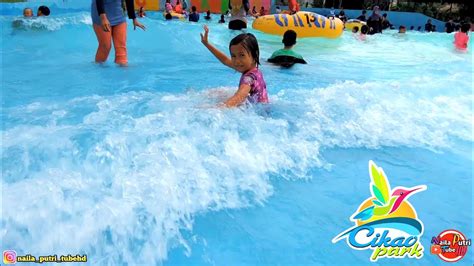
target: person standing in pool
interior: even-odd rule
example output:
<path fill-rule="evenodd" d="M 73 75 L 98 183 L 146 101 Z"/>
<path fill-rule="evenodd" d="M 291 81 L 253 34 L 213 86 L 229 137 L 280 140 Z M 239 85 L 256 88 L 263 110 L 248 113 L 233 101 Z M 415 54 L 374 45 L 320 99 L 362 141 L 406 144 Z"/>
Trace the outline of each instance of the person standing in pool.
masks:
<path fill-rule="evenodd" d="M 380 16 L 379 12 L 379 8 L 378 6 L 374 6 L 372 15 L 368 18 L 367 22 L 367 26 L 369 26 L 369 34 L 383 33 L 382 32 L 382 24 L 383 20 L 382 16 Z"/>
<path fill-rule="evenodd" d="M 121 66 L 126 66 L 128 62 L 127 59 L 126 38 L 127 28 L 126 20 L 123 14 L 122 4 L 122 0 L 92 0 L 91 13 L 93 24 L 93 28 L 99 44 L 95 58 L 95 62 L 100 63 L 105 62 L 107 59 L 111 49 L 111 42 L 113 41 L 115 52 L 115 62 Z M 134 30 L 137 26 L 145 31 L 145 26 L 138 21 L 135 15 L 133 0 L 126 0 L 126 6 L 129 19 L 133 19 Z"/>
<path fill-rule="evenodd" d="M 382 30 L 391 29 L 393 29 L 393 24 L 391 24 L 387 17 L 387 13 L 384 13 L 382 17 L 383 18 L 382 25 Z"/>
<path fill-rule="evenodd" d="M 279 50 L 275 51 L 267 61 L 284 67 L 292 67 L 295 63 L 308 64 L 301 55 L 293 51 L 293 46 L 296 44 L 297 34 L 294 30 L 287 30 L 284 34 L 282 42 L 284 44 L 284 48 Z"/>
<path fill-rule="evenodd" d="M 218 22 L 219 23 L 225 23 L 225 19 L 223 14 L 221 14 L 220 19 Z"/>
<path fill-rule="evenodd" d="M 201 33 L 201 41 L 208 50 L 223 64 L 243 74 L 241 75 L 238 91 L 223 103 L 223 106 L 228 107 L 234 107 L 242 105 L 246 102 L 251 103 L 268 103 L 269 101 L 265 82 L 263 76 L 258 67 L 260 65 L 259 58 L 259 48 L 257 40 L 253 34 L 247 33 L 240 34 L 232 39 L 229 45 L 229 47 L 231 58 L 228 57 L 222 52 L 209 43 L 208 36 L 210 31 L 206 25 L 204 27 L 204 34 Z"/>
<path fill-rule="evenodd" d="M 433 30 L 433 25 L 431 19 L 428 19 L 426 24 L 425 25 L 425 32 L 432 32 Z"/>
<path fill-rule="evenodd" d="M 445 25 L 445 31 L 446 33 L 450 33 L 454 32 L 455 28 L 455 25 L 452 19 L 450 19 Z"/>
<path fill-rule="evenodd" d="M 454 36 L 454 44 L 456 48 L 457 49 L 461 51 L 467 51 L 467 49 L 469 41 L 469 37 L 468 33 L 470 29 L 471 25 L 467 23 L 466 23 L 462 25 L 460 31 L 456 32 Z"/>
<path fill-rule="evenodd" d="M 249 9 L 249 4 L 248 0 L 233 0 L 229 1 L 229 7 L 231 15 L 228 26 L 230 30 L 241 30 L 245 28 L 247 28 L 247 19 L 245 18 Z"/>
<path fill-rule="evenodd" d="M 365 21 L 367 20 L 366 11 L 367 10 L 362 10 L 362 12 L 360 16 L 356 18 L 358 19 L 358 20 L 366 22 Z"/>
<path fill-rule="evenodd" d="M 197 13 L 197 9 L 194 5 L 193 7 L 192 5 L 191 12 L 189 15 L 189 21 L 192 22 L 198 22 L 200 17 L 198 11 Z"/>
<path fill-rule="evenodd" d="M 207 10 L 206 15 L 205 17 L 204 15 L 204 19 L 207 20 L 211 20 L 211 14 L 210 10 Z"/>
<path fill-rule="evenodd" d="M 173 7 L 170 0 L 166 0 L 165 5 L 165 10 L 168 14 L 169 13 L 173 12 Z"/>

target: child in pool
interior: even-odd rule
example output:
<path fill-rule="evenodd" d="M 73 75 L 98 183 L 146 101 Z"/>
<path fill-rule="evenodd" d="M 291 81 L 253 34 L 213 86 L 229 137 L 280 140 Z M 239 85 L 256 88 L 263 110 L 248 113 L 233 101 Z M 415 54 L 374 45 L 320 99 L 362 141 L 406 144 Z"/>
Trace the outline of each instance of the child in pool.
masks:
<path fill-rule="evenodd" d="M 210 10 L 207 10 L 206 15 L 205 17 L 204 15 L 204 19 L 207 20 L 211 20 L 211 14 Z"/>
<path fill-rule="evenodd" d="M 40 6 L 37 11 L 37 15 L 38 17 L 43 16 L 49 16 L 50 14 L 50 9 L 46 6 Z"/>
<path fill-rule="evenodd" d="M 222 14 L 219 21 L 217 22 L 221 23 L 225 23 L 224 15 Z"/>
<path fill-rule="evenodd" d="M 174 10 L 176 13 L 183 14 L 184 12 L 182 5 L 180 1 L 181 0 L 177 0 L 176 3 L 175 8 L 174 6 Z"/>
<path fill-rule="evenodd" d="M 366 40 L 366 36 L 369 31 L 369 27 L 366 25 L 362 25 L 360 31 L 360 35 L 358 36 L 359 40 L 364 41 Z"/>
<path fill-rule="evenodd" d="M 196 6 L 192 6 L 190 15 L 189 16 L 189 21 L 192 22 L 198 22 L 199 20 L 199 12 L 198 14 Z"/>
<path fill-rule="evenodd" d="M 469 39 L 468 33 L 470 29 L 470 24 L 466 24 L 468 23 L 462 25 L 460 31 L 456 32 L 454 36 L 454 42 L 455 46 L 458 50 L 465 51 L 467 50 Z"/>
<path fill-rule="evenodd" d="M 269 101 L 265 82 L 262 74 L 258 68 L 259 63 L 259 48 L 257 40 L 253 34 L 247 33 L 240 34 L 232 39 L 229 45 L 229 47 L 231 58 L 228 57 L 222 52 L 209 43 L 208 39 L 209 31 L 208 27 L 205 24 L 204 29 L 204 34 L 201 33 L 201 41 L 210 52 L 225 65 L 241 73 L 242 74 L 237 92 L 223 103 L 224 106 L 229 107 L 235 107 L 245 103 L 246 100 L 251 103 L 268 103 Z"/>
<path fill-rule="evenodd" d="M 25 8 L 23 11 L 24 18 L 25 17 L 33 17 L 33 10 L 30 8 Z"/>
<path fill-rule="evenodd" d="M 267 61 L 284 67 L 290 67 L 297 63 L 304 64 L 308 64 L 301 55 L 293 51 L 293 46 L 296 44 L 297 34 L 294 30 L 287 30 L 283 36 L 282 43 L 284 44 L 284 48 L 279 50 L 275 51 Z"/>
<path fill-rule="evenodd" d="M 399 27 L 399 32 L 397 33 L 401 34 L 405 34 L 406 32 L 406 27 L 402 25 L 400 26 Z"/>

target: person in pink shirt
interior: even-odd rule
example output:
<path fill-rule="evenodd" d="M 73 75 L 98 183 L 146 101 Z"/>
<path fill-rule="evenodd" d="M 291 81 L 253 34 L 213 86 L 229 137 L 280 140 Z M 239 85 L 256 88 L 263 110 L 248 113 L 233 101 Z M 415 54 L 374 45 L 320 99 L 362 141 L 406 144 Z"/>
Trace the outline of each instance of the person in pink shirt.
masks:
<path fill-rule="evenodd" d="M 470 29 L 470 24 L 463 24 L 461 27 L 460 31 L 456 32 L 454 36 L 454 42 L 456 49 L 461 50 L 467 50 L 469 39 L 468 33 Z"/>
<path fill-rule="evenodd" d="M 165 6 L 165 10 L 168 14 L 169 13 L 173 12 L 173 7 L 170 1 L 171 0 L 166 0 Z"/>
<path fill-rule="evenodd" d="M 204 26 L 204 34 L 201 33 L 201 41 L 208 50 L 225 65 L 241 73 L 242 73 L 238 89 L 235 94 L 226 100 L 222 105 L 226 107 L 236 107 L 248 103 L 253 104 L 262 103 L 264 104 L 269 102 L 266 85 L 262 74 L 258 67 L 260 65 L 259 56 L 259 48 L 257 40 L 253 34 L 247 33 L 239 34 L 231 40 L 229 47 L 231 58 L 226 55 L 211 44 L 208 40 L 209 30 L 207 26 Z"/>

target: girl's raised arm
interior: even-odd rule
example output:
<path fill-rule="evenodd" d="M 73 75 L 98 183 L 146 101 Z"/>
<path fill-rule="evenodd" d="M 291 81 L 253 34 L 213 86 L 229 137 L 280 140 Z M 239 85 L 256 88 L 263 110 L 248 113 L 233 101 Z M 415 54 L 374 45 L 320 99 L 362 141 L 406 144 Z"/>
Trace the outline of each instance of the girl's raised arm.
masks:
<path fill-rule="evenodd" d="M 204 24 L 204 36 L 201 32 L 201 41 L 216 58 L 225 65 L 233 69 L 234 69 L 231 59 L 228 57 L 226 55 L 211 44 L 208 41 L 208 37 L 209 29 L 206 24 L 205 26 Z"/>

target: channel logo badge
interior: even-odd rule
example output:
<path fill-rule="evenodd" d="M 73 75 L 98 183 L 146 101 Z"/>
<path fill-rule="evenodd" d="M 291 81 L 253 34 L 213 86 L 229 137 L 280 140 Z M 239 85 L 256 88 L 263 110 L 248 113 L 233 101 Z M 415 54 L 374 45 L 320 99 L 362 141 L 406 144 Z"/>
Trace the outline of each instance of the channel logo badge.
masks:
<path fill-rule="evenodd" d="M 17 255 L 15 251 L 13 250 L 6 250 L 4 251 L 3 252 L 3 263 L 6 264 L 16 264 L 16 259 Z"/>

